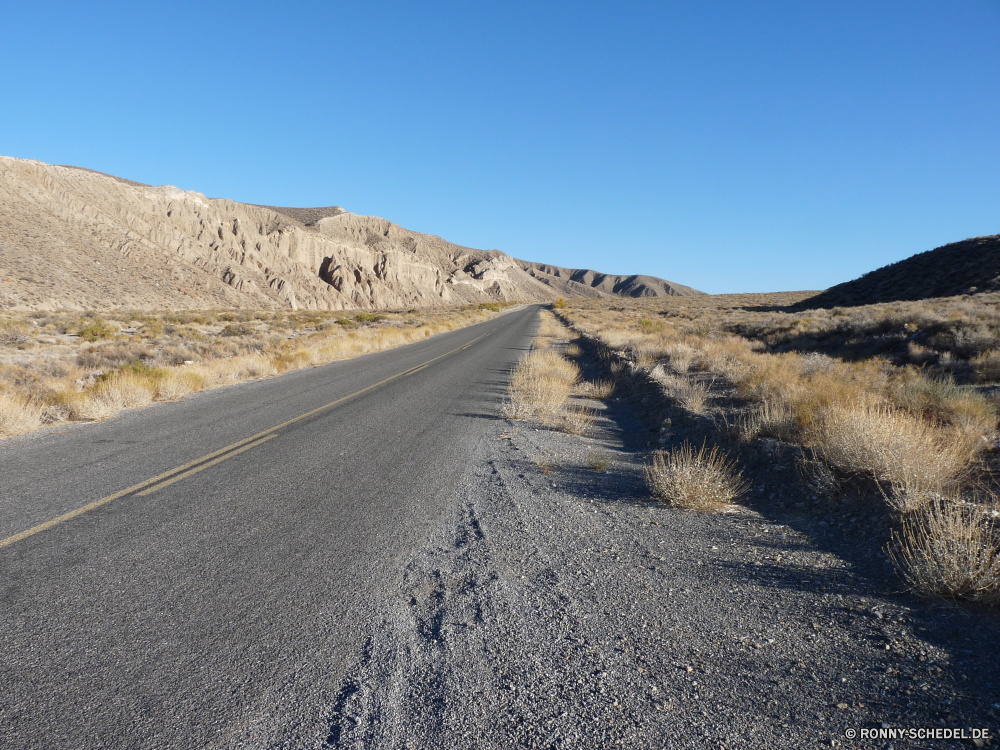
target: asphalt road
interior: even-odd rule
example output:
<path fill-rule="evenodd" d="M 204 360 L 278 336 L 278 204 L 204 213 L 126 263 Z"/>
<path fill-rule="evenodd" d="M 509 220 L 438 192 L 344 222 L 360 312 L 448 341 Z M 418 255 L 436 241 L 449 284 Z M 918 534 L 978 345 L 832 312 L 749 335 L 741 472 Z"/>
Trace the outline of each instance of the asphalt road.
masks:
<path fill-rule="evenodd" d="M 447 510 L 456 484 L 467 470 L 472 448 L 497 414 L 510 368 L 529 347 L 537 326 L 537 309 L 528 308 L 406 347 L 189 397 L 186 401 L 123 414 L 110 421 L 0 443 L 0 541 L 0 584 L 0 746 L 7 748 L 170 748 L 300 746 L 334 703 L 342 673 L 357 661 L 369 629 L 368 616 L 436 520 Z"/>

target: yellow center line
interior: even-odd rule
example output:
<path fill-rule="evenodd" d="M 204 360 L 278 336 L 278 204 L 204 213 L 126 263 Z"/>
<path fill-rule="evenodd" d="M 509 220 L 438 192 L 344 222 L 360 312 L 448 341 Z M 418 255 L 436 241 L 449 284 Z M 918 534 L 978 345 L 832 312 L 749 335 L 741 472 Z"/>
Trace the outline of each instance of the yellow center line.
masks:
<path fill-rule="evenodd" d="M 0 548 L 6 547 L 120 498 L 134 493 L 138 496 L 144 496 L 256 446 L 276 436 L 272 433 L 315 415 L 341 403 L 401 377 L 414 373 L 443 358 L 464 349 L 491 334 L 490 332 L 480 336 L 467 344 L 431 359 L 411 369 L 392 376 L 244 439 L 132 486 L 73 510 L 0 541 Z"/>
<path fill-rule="evenodd" d="M 175 475 L 158 484 L 136 493 L 137 496 L 145 496 L 150 494 L 201 471 L 231 458 L 234 456 L 258 446 L 278 435 L 273 433 L 272 434 L 248 444 L 206 463 L 200 465 L 183 473 Z"/>

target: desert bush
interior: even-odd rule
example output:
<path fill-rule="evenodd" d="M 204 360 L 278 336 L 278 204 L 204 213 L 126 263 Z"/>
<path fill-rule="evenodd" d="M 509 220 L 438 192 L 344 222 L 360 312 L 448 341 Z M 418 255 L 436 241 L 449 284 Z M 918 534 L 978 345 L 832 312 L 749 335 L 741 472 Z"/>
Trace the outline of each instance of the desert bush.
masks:
<path fill-rule="evenodd" d="M 92 322 L 88 325 L 80 330 L 77 335 L 83 340 L 90 342 L 112 338 L 116 332 L 111 330 L 103 320 L 98 319 Z"/>
<path fill-rule="evenodd" d="M 509 388 L 509 400 L 504 409 L 505 416 L 512 419 L 536 418 L 545 423 L 551 423 L 558 419 L 580 375 L 578 367 L 554 351 L 546 349 L 533 351 L 521 359 L 512 376 Z"/>
<path fill-rule="evenodd" d="M 590 407 L 584 406 L 566 407 L 556 422 L 557 429 L 570 434 L 577 435 L 585 434 L 591 428 L 596 417 L 596 411 Z"/>
<path fill-rule="evenodd" d="M 708 510 L 730 503 L 744 493 L 746 489 L 741 472 L 736 470 L 736 463 L 714 445 L 709 451 L 704 444 L 696 453 L 689 443 L 685 442 L 681 447 L 668 452 L 658 451 L 653 455 L 653 462 L 645 468 L 646 485 L 654 496 L 669 505 L 684 508 Z"/>
<path fill-rule="evenodd" d="M 0 397 L 0 437 L 9 437 L 36 430 L 42 426 L 42 406 L 19 394 L 2 393 Z"/>
<path fill-rule="evenodd" d="M 808 451 L 797 459 L 797 466 L 806 484 L 817 497 L 834 498 L 841 492 L 842 484 L 840 479 L 831 468 L 821 453 L 814 451 Z"/>
<path fill-rule="evenodd" d="M 995 383 L 1000 381 L 1000 349 L 993 348 L 978 355 L 970 362 L 977 382 L 982 383 Z"/>
<path fill-rule="evenodd" d="M 246 381 L 251 379 L 274 376 L 279 372 L 269 358 L 262 354 L 256 353 L 214 361 L 209 364 L 200 368 L 196 372 L 204 374 L 208 381 L 216 385 Z"/>
<path fill-rule="evenodd" d="M 647 344 L 643 343 L 638 343 L 631 346 L 631 358 L 635 363 L 636 366 L 642 369 L 648 369 L 654 366 L 657 362 L 657 352 Z"/>
<path fill-rule="evenodd" d="M 675 390 L 674 394 L 677 399 L 684 408 L 696 414 L 702 414 L 706 411 L 711 390 L 713 383 L 707 383 L 703 381 L 691 379 L 684 379 L 680 387 Z"/>
<path fill-rule="evenodd" d="M 599 400 L 605 400 L 609 398 L 613 395 L 615 389 L 615 385 L 614 381 L 605 379 L 599 379 L 594 381 L 582 381 L 578 387 L 578 392 L 583 396 Z"/>
<path fill-rule="evenodd" d="M 154 355 L 148 347 L 141 343 L 128 341 L 130 342 L 114 343 L 87 346 L 79 352 L 76 358 L 77 365 L 88 370 L 107 370 L 114 369 L 134 361 L 144 361 L 152 359 Z"/>
<path fill-rule="evenodd" d="M 166 401 L 173 401 L 178 400 L 191 393 L 201 390 L 205 385 L 205 377 L 195 372 L 180 370 L 172 370 L 159 382 L 157 400 Z"/>
<path fill-rule="evenodd" d="M 687 344 L 679 343 L 669 349 L 669 363 L 671 368 L 679 374 L 684 374 L 688 372 L 692 364 L 695 354 L 695 349 Z"/>
<path fill-rule="evenodd" d="M 26 322 L 18 320 L 8 319 L 4 319 L 0 321 L 0 346 L 6 346 L 15 347 L 25 344 L 29 339 L 28 335 L 30 328 Z"/>
<path fill-rule="evenodd" d="M 229 323 L 219 333 L 220 336 L 231 337 L 252 335 L 256 332 L 256 328 L 248 323 Z"/>
<path fill-rule="evenodd" d="M 995 509 L 954 497 L 945 497 L 928 504 L 925 509 L 904 518 L 901 531 L 894 534 L 888 552 L 902 578 L 917 592 L 933 597 L 962 598 L 991 603 L 1000 603 L 1000 530 Z"/>
<path fill-rule="evenodd" d="M 100 380 L 93 386 L 85 391 L 88 400 L 102 402 L 119 410 L 147 406 L 153 401 L 157 393 L 160 379 L 154 375 L 140 374 L 129 371 L 120 371 Z"/>
<path fill-rule="evenodd" d="M 739 427 L 744 439 L 749 441 L 761 437 L 768 437 L 787 442 L 793 442 L 798 436 L 799 427 L 790 407 L 784 403 L 769 401 L 764 401 L 750 411 L 740 419 Z"/>
<path fill-rule="evenodd" d="M 892 488 L 892 498 L 901 510 L 908 511 L 928 498 L 953 486 L 967 470 L 971 458 L 969 448 L 949 434 L 923 419 L 880 404 L 862 404 L 830 406 L 812 429 L 809 441 L 833 467 L 844 473 L 865 475 Z"/>

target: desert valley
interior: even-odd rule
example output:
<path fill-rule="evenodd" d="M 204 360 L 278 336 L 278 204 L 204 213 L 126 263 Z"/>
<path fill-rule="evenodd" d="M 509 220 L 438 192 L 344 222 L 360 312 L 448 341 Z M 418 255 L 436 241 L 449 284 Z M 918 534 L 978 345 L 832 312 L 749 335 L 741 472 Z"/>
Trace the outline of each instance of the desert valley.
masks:
<path fill-rule="evenodd" d="M 1000 661 L 987 645 L 1000 636 L 1000 437 L 1000 235 L 968 239 L 917 255 L 826 290 L 712 295 L 661 278 L 559 267 L 459 245 L 340 207 L 296 208 L 250 205 L 64 166 L 0 156 L 0 457 L 3 473 L 6 633 L 50 632 L 35 615 L 63 583 L 28 577 L 37 559 L 71 572 L 82 557 L 81 588 L 66 598 L 102 602 L 77 630 L 72 613 L 53 613 L 52 643 L 40 651 L 18 640 L 5 667 L 0 736 L 8 747 L 37 746 L 64 704 L 91 718 L 70 724 L 106 736 L 128 716 L 132 723 L 107 746 L 372 747 L 852 746 L 849 731 L 900 726 L 998 727 Z M 180 583 L 165 583 L 169 614 L 137 589 L 98 580 L 99 555 L 80 540 L 93 533 L 121 566 L 128 504 L 145 509 L 140 534 Z M 134 634 L 156 658 L 120 654 L 123 674 L 170 672 L 162 691 L 140 677 L 86 691 L 115 664 L 87 657 L 79 671 L 51 649 L 85 642 L 93 632 L 110 654 Z M 184 588 L 211 587 L 209 569 L 235 588 L 212 590 L 231 610 L 183 635 L 177 613 L 202 601 Z M 336 564 L 340 581 L 371 579 L 371 587 L 332 624 L 318 602 Z M 353 563 L 327 557 L 341 526 L 360 542 Z M 284 644 L 267 596 L 302 615 Z M 262 599 L 240 590 L 239 571 L 260 559 L 281 575 L 251 574 Z M 195 674 L 190 655 L 217 657 L 224 688 Z M 176 696 L 203 689 L 219 727 Z M 226 631 L 240 655 L 228 657 L 213 633 Z M 398 541 L 375 528 L 398 514 Z M 191 727 L 163 723 L 166 711 L 182 711 Z M 155 565 L 138 574 L 152 592 L 159 584 Z M 920 737 L 906 746 L 938 746 Z"/>

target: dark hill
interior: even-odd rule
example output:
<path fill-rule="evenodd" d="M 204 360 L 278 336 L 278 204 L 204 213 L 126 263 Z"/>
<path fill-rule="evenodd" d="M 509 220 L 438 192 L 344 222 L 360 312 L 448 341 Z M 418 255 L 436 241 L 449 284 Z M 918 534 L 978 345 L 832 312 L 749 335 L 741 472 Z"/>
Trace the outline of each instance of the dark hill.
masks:
<path fill-rule="evenodd" d="M 918 254 L 868 273 L 857 279 L 834 286 L 797 304 L 795 308 L 804 309 L 859 306 L 901 300 L 912 300 L 996 291 L 1000 290 L 1000 234 L 968 239 Z"/>

